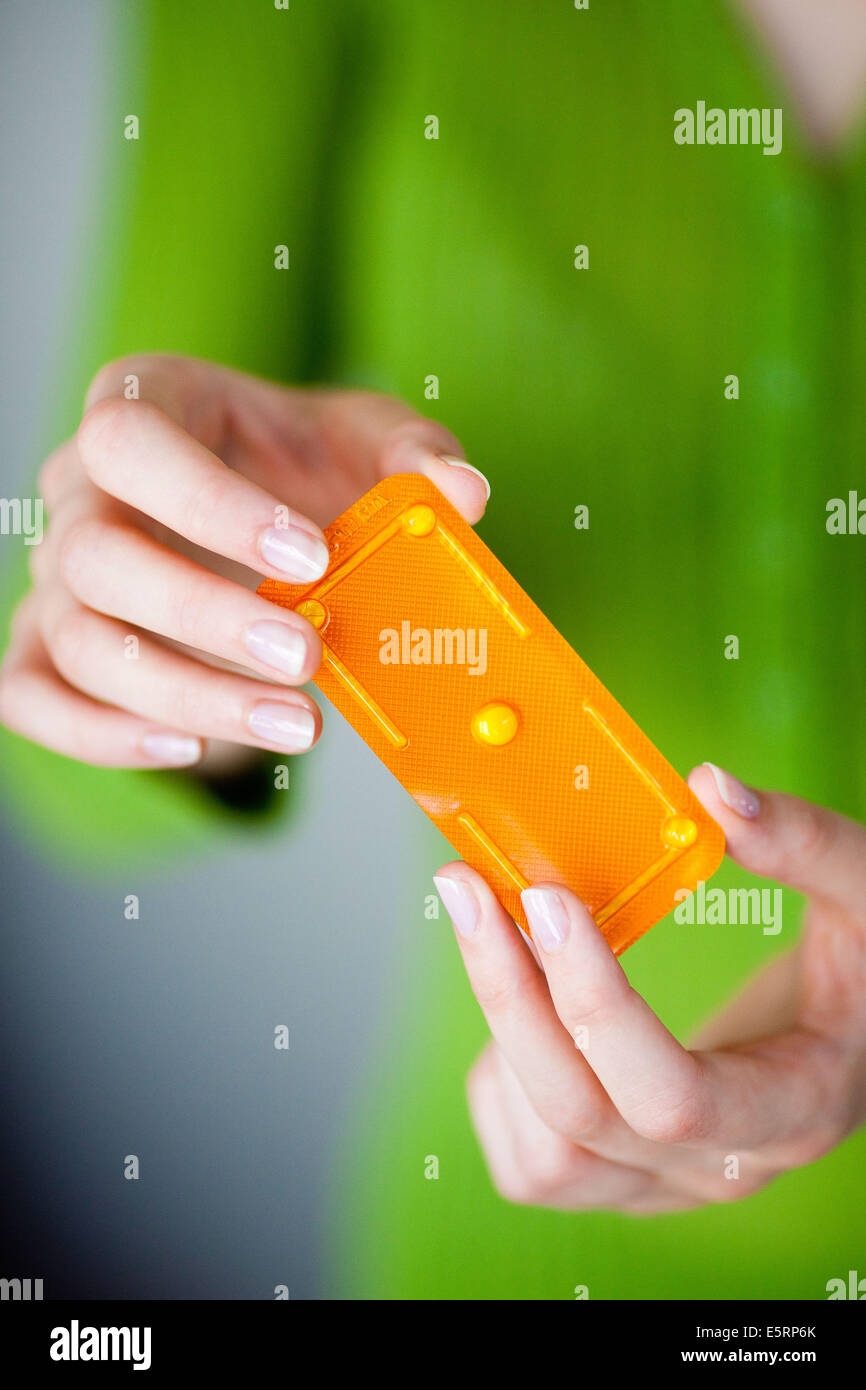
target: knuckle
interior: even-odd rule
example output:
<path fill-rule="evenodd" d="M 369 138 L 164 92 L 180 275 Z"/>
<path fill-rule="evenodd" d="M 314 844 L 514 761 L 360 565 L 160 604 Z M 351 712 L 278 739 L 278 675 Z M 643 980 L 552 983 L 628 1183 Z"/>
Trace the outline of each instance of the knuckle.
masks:
<path fill-rule="evenodd" d="M 171 622 L 173 634 L 177 639 L 189 646 L 198 647 L 202 639 L 203 619 L 209 610 L 209 596 L 207 592 L 207 583 L 196 580 L 188 580 L 181 584 L 169 600 L 171 611 Z"/>
<path fill-rule="evenodd" d="M 666 1092 L 644 1103 L 626 1117 L 632 1129 L 643 1138 L 663 1144 L 683 1144 L 697 1142 L 706 1137 L 708 1130 L 707 1106 L 698 1088 L 694 1086 Z"/>
<path fill-rule="evenodd" d="M 523 1171 L 515 1172 L 502 1173 L 492 1172 L 491 1176 L 494 1187 L 500 1196 L 505 1200 L 514 1205 L 534 1205 L 541 1199 L 541 1193 L 536 1187 L 529 1175 Z"/>
<path fill-rule="evenodd" d="M 68 442 L 56 449 L 45 459 L 38 473 L 36 482 L 39 495 L 43 497 L 49 506 L 60 489 L 64 477 L 68 471 L 69 465 L 70 446 Z"/>
<path fill-rule="evenodd" d="M 98 484 L 116 462 L 119 456 L 127 447 L 141 420 L 142 414 L 157 409 L 145 401 L 131 400 L 116 396 L 109 396 L 99 400 L 88 409 L 79 425 L 76 438 L 83 467 L 90 478 Z"/>
<path fill-rule="evenodd" d="M 520 984 L 516 976 L 509 972 L 498 972 L 485 975 L 474 982 L 474 991 L 477 999 L 485 1013 L 501 1014 L 518 1006 L 521 998 Z"/>
<path fill-rule="evenodd" d="M 93 567 L 94 558 L 105 539 L 107 528 L 105 524 L 89 516 L 71 523 L 58 544 L 58 569 L 62 579 L 71 592 L 77 593 L 82 589 L 86 575 Z"/>
<path fill-rule="evenodd" d="M 168 697 L 168 722 L 176 725 L 180 729 L 193 732 L 200 731 L 209 724 L 208 711 L 202 689 L 195 681 L 184 681 L 179 684 L 171 687 Z"/>
<path fill-rule="evenodd" d="M 124 433 L 131 403 L 121 398 L 109 395 L 98 399 L 86 411 L 78 428 L 76 437 L 81 458 L 87 472 L 92 475 L 94 459 L 114 450 L 120 442 Z"/>
<path fill-rule="evenodd" d="M 579 1178 L 583 1165 L 578 1151 L 571 1150 L 562 1142 L 537 1142 L 521 1151 L 520 1164 L 527 1186 L 534 1194 L 550 1196 Z"/>
<path fill-rule="evenodd" d="M 544 1115 L 544 1120 L 556 1134 L 573 1143 L 580 1143 L 598 1137 L 604 1127 L 607 1117 L 603 1104 L 591 1097 L 577 1098 L 563 1106 L 557 1105 Z"/>
<path fill-rule="evenodd" d="M 50 621 L 43 635 L 50 658 L 56 670 L 73 684 L 87 665 L 87 650 L 92 633 L 91 621 L 85 610 L 78 607 L 69 607 L 61 617 Z"/>
<path fill-rule="evenodd" d="M 208 485 L 186 499 L 184 519 L 184 534 L 194 543 L 207 548 L 213 543 L 214 535 L 221 530 L 220 519 L 229 513 L 233 505 L 235 478 L 226 468 L 222 475 L 218 473 L 209 480 Z M 254 541 L 250 537 L 250 548 L 254 548 Z"/>
<path fill-rule="evenodd" d="M 46 576 L 50 569 L 50 549 L 47 536 L 42 544 L 30 547 L 27 559 L 28 572 L 34 585 L 38 585 Z"/>
<path fill-rule="evenodd" d="M 559 1017 L 572 1036 L 579 1029 L 585 1029 L 590 1036 L 593 1029 L 603 1029 L 612 1023 L 617 1013 L 629 1002 L 629 998 L 634 992 L 623 976 L 615 983 L 609 980 L 603 984 L 590 982 L 580 987 L 576 997 L 569 1000 L 566 1017 Z"/>

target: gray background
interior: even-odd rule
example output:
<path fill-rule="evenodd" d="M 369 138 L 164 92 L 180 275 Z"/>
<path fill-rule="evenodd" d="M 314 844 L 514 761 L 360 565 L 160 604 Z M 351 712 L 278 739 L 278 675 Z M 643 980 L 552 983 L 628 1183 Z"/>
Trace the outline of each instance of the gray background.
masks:
<path fill-rule="evenodd" d="M 308 761 L 303 811 L 274 835 L 127 882 L 107 873 L 98 881 L 68 876 L 18 837 L 14 824 L 0 823 L 5 982 L 2 1002 L 4 1239 L 0 1275 L 45 1279 L 45 1297 L 270 1298 L 276 1284 L 288 1284 L 292 1298 L 329 1296 L 321 1267 L 332 1159 L 356 1095 L 386 1038 L 390 981 L 400 976 L 420 914 L 408 925 L 391 871 L 417 842 L 420 814 L 340 717 L 327 708 L 325 737 Z M 88 164 L 89 132 L 100 118 L 110 76 L 111 18 L 107 4 L 4 0 L 0 4 L 0 245 L 3 313 L 0 328 L 0 496 L 31 496 L 62 347 L 74 339 L 73 309 L 81 289 L 83 214 L 98 172 Z M 141 1158 L 141 1181 L 124 1181 L 121 1162 L 129 1152 Z M 291 1029 L 289 1053 L 273 1050 L 273 1028 L 283 1022 Z M 0 539 L 0 577 L 8 582 L 13 539 Z M 141 921 L 123 920 L 125 894 L 140 895 Z M 339 844 L 339 867 L 328 846 Z"/>

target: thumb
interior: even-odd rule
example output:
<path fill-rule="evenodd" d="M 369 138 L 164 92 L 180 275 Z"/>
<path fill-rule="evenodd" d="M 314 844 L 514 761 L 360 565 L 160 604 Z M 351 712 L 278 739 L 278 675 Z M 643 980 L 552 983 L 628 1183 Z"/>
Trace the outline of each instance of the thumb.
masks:
<path fill-rule="evenodd" d="M 750 872 L 790 886 L 807 895 L 829 902 L 854 916 L 866 918 L 866 827 L 846 817 L 794 796 L 778 792 L 755 791 L 713 764 L 705 763 L 690 772 L 687 784 L 724 831 L 729 857 Z"/>
<path fill-rule="evenodd" d="M 392 397 L 368 391 L 320 389 L 309 394 L 326 452 L 331 462 L 350 476 L 359 472 L 372 481 L 397 473 L 421 473 L 430 478 L 468 522 L 475 524 L 483 514 L 490 494 L 490 486 L 485 476 L 466 461 L 459 440 L 439 422 L 419 415 L 405 403 Z"/>

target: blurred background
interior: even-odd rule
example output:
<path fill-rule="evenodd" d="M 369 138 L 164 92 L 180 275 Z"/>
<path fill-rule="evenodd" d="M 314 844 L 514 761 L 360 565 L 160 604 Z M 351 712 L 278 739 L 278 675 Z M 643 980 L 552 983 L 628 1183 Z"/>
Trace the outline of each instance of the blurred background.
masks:
<path fill-rule="evenodd" d="M 671 115 L 682 104 L 779 106 L 778 75 L 723 3 L 623 5 L 617 14 L 440 1 L 435 7 L 294 2 L 288 13 L 236 3 L 0 0 L 0 238 L 4 311 L 0 331 L 0 494 L 30 497 L 41 457 L 75 428 L 86 384 L 102 361 L 132 351 L 190 352 L 289 381 L 336 381 L 391 390 L 454 429 L 495 488 L 482 535 L 681 773 L 705 760 L 864 816 L 864 564 L 856 538 L 826 536 L 825 501 L 863 483 L 866 298 L 862 265 L 864 142 L 820 167 L 786 108 L 784 155 L 674 148 Z M 430 874 L 452 854 L 421 813 L 334 711 L 326 710 L 326 737 L 293 768 L 287 807 L 232 818 L 178 778 L 82 770 L 4 733 L 0 739 L 4 969 L 2 1021 L 2 1275 L 44 1279 L 46 1298 L 269 1298 L 280 1284 L 295 1298 L 570 1298 L 581 1283 L 597 1298 L 822 1298 L 826 1281 L 866 1261 L 862 1136 L 741 1205 L 655 1220 L 512 1209 L 492 1192 L 465 1115 L 464 1075 L 486 1036 L 445 921 L 429 918 Z M 660 924 L 625 957 L 631 979 L 681 1037 L 797 932 L 798 900 L 785 893 L 785 932 Z M 6 613 L 26 583 L 20 538 L 0 538 Z M 291 246 L 292 272 L 274 273 L 273 246 Z M 590 272 L 574 271 L 574 244 L 589 245 Z M 140 141 L 123 140 L 126 114 L 141 116 Z M 726 635 L 740 636 L 741 661 L 723 660 Z M 722 394 L 728 372 L 744 383 L 737 403 Z M 576 505 L 590 506 L 590 531 L 573 530 Z M 126 1155 L 139 1156 L 140 1180 L 123 1179 Z M 440 116 L 440 141 L 424 140 L 428 114 Z M 287 1053 L 272 1046 L 278 1024 L 291 1032 Z M 139 896 L 140 920 L 123 917 L 127 895 Z M 424 1179 L 427 1155 L 440 1158 L 440 1180 Z M 440 377 L 440 400 L 424 398 L 429 374 Z M 726 865 L 720 885 L 751 886 Z"/>

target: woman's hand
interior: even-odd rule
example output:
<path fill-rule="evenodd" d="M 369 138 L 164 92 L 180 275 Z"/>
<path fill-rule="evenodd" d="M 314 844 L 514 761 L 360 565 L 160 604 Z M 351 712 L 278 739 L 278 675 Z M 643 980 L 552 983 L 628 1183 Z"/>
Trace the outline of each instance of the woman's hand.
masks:
<path fill-rule="evenodd" d="M 585 907 L 571 892 L 556 885 L 535 885 L 522 895 L 541 968 L 481 877 L 462 863 L 448 864 L 435 879 L 453 921 L 471 982 L 494 1036 L 468 1078 L 471 1113 L 494 1183 L 510 1201 L 570 1209 L 611 1208 L 645 1214 L 746 1197 L 787 1169 L 811 1162 L 832 1149 L 866 1117 L 866 828 L 827 810 L 777 792 L 757 795 L 720 770 L 705 764 L 691 772 L 689 784 L 725 831 L 729 855 L 747 870 L 791 885 L 809 897 L 801 943 L 774 961 L 700 1034 L 692 1051 L 681 1046 L 632 987 Z"/>
<path fill-rule="evenodd" d="M 321 661 L 321 641 L 308 622 L 253 593 L 262 576 L 307 583 L 325 571 L 328 550 L 320 528 L 387 474 L 418 471 L 431 478 L 471 523 L 482 515 L 489 490 L 483 477 L 463 462 L 459 443 L 447 430 L 388 397 L 354 391 L 288 389 L 197 360 L 151 355 L 110 363 L 93 380 L 78 434 L 51 455 L 40 473 L 39 490 L 51 517 L 44 541 L 30 552 L 33 586 L 16 613 L 0 681 L 0 719 L 12 729 L 51 749 L 89 763 L 146 768 L 198 764 L 207 741 L 298 753 L 310 748 L 320 733 L 321 717 L 314 700 L 294 688 L 311 679 Z"/>

